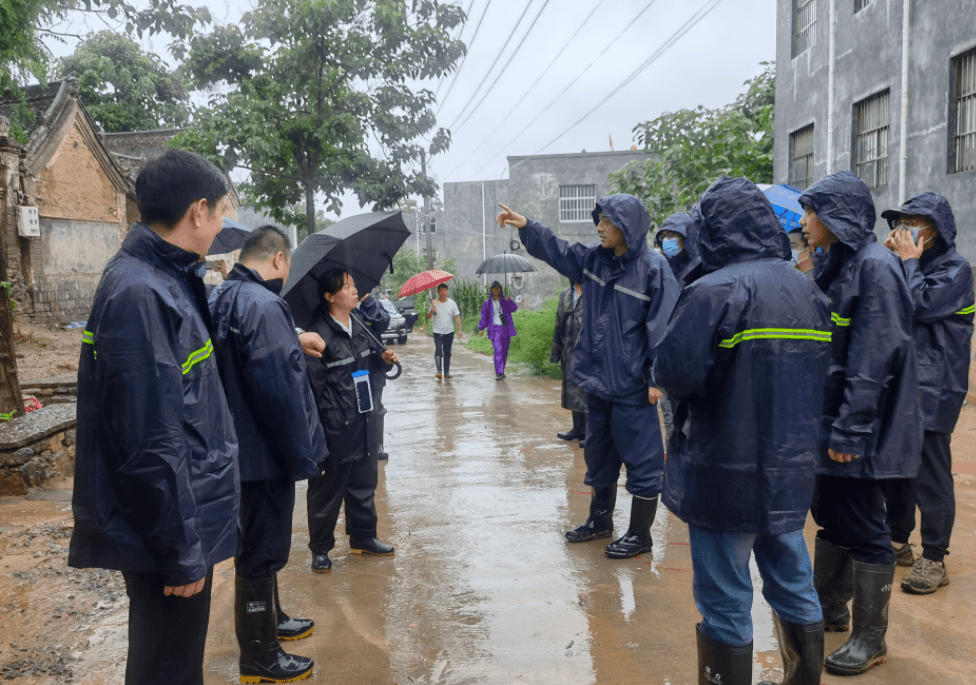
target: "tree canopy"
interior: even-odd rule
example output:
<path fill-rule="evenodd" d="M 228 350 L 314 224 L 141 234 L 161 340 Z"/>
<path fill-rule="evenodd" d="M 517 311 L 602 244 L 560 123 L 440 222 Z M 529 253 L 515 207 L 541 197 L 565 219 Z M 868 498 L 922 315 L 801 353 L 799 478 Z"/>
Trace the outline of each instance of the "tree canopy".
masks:
<path fill-rule="evenodd" d="M 633 194 L 642 199 L 649 210 L 652 226 L 658 226 L 672 213 L 689 209 L 714 180 L 723 175 L 744 176 L 757 183 L 771 183 L 773 178 L 773 138 L 775 83 L 774 65 L 764 61 L 765 70 L 759 76 L 745 82 L 747 89 L 730 105 L 713 111 L 702 107 L 663 114 L 656 119 L 638 124 L 634 129 L 635 139 L 650 156 L 645 163 L 632 163 L 609 176 L 616 192 Z"/>
<path fill-rule="evenodd" d="M 178 71 L 169 71 L 158 56 L 144 52 L 130 37 L 103 30 L 79 45 L 72 56 L 62 59 L 58 66 L 61 77 L 73 74 L 76 78 L 82 101 L 92 118 L 108 132 L 119 132 L 185 126 L 189 121 L 189 95 L 185 87 L 183 75 Z"/>
<path fill-rule="evenodd" d="M 411 83 L 445 75 L 465 52 L 465 46 L 448 33 L 465 18 L 460 7 L 429 0 L 260 0 L 254 10 L 244 15 L 238 25 L 219 28 L 192 39 L 187 67 L 197 87 L 211 87 L 210 109 L 195 117 L 193 129 L 175 142 L 204 153 L 228 171 L 238 166 L 251 172 L 244 191 L 279 222 L 315 230 L 315 195 L 325 196 L 329 210 L 339 212 L 339 200 L 345 190 L 354 191 L 361 205 L 386 210 L 408 194 L 433 195 L 436 185 L 416 168 L 419 158 L 448 148 L 450 132 L 435 128 L 434 94 L 426 88 L 414 89 Z M 304 201 L 305 213 L 295 212 L 295 204 Z"/>

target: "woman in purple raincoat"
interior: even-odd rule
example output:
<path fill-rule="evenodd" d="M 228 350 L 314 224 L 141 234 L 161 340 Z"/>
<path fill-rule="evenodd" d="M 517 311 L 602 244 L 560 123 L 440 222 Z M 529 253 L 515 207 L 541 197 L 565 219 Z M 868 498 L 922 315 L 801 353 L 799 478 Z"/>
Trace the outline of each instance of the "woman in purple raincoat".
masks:
<path fill-rule="evenodd" d="M 498 281 L 494 281 L 490 287 L 491 296 L 484 303 L 481 310 L 481 320 L 479 324 L 479 335 L 483 334 L 486 328 L 494 347 L 494 360 L 496 375 L 496 381 L 505 378 L 504 372 L 508 354 L 510 339 L 517 335 L 512 316 L 517 309 L 517 304 L 506 294 L 502 296 L 502 286 Z"/>

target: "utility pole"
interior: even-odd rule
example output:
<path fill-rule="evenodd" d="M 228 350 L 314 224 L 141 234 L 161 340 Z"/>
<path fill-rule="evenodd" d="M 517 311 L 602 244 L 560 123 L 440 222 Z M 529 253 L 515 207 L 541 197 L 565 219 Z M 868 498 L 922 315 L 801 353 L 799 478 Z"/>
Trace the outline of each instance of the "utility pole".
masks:
<path fill-rule="evenodd" d="M 430 227 L 428 197 L 425 193 L 423 200 L 423 215 L 424 229 L 426 234 L 427 266 L 428 270 L 433 270 L 433 261 L 432 240 Z M 421 149 L 422 176 L 426 179 L 426 151 Z"/>

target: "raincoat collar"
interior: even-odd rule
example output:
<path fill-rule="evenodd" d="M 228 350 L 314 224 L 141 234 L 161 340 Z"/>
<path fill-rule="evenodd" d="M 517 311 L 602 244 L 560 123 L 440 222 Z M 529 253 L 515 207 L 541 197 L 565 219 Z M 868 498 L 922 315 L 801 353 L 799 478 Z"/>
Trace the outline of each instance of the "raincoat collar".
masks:
<path fill-rule="evenodd" d="M 166 241 L 141 222 L 132 225 L 123 242 L 122 250 L 141 261 L 174 273 L 193 275 L 201 278 L 206 269 L 206 265 L 197 254 L 184 250 Z"/>
<path fill-rule="evenodd" d="M 274 279 L 266 280 L 262 279 L 259 273 L 239 262 L 233 267 L 226 280 L 236 280 L 249 281 L 258 283 L 266 288 L 274 294 L 280 296 L 284 283 L 283 279 Z"/>
<path fill-rule="evenodd" d="M 722 176 L 703 195 L 700 202 L 701 221 L 697 245 L 705 272 L 713 272 L 733 263 L 772 258 L 788 260 L 791 254 L 788 238 L 767 197 L 748 179 Z"/>
<path fill-rule="evenodd" d="M 849 171 L 845 170 L 822 179 L 811 186 L 797 200 L 803 208 L 811 208 L 817 215 L 818 220 L 837 237 L 840 242 L 855 251 L 878 241 L 873 231 L 876 220 L 876 214 L 872 196 L 866 183 Z"/>
<path fill-rule="evenodd" d="M 599 224 L 599 218 L 601 214 L 606 214 L 610 221 L 622 231 L 625 237 L 628 248 L 626 252 L 618 258 L 621 264 L 628 262 L 645 250 L 647 245 L 646 241 L 650 228 L 650 218 L 647 210 L 643 202 L 634 196 L 625 194 L 616 194 L 602 198 L 596 205 L 591 214 L 595 225 Z M 612 250 L 600 247 L 596 253 L 611 261 L 617 259 Z"/>

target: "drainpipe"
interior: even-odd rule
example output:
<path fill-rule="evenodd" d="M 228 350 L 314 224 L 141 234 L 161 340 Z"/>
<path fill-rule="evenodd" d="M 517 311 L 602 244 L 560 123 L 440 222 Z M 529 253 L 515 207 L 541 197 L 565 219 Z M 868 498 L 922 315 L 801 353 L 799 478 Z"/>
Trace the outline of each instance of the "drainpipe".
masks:
<path fill-rule="evenodd" d="M 908 153 L 907 149 L 908 137 L 909 84 L 909 41 L 910 19 L 910 0 L 903 0 L 903 34 L 902 57 L 902 88 L 900 146 L 901 150 L 899 180 L 899 205 L 906 201 L 907 167 Z"/>
<path fill-rule="evenodd" d="M 827 175 L 832 175 L 834 168 L 834 85 L 835 63 L 835 39 L 836 15 L 835 0 L 830 0 L 829 4 L 828 31 L 828 84 L 827 141 L 827 166 L 826 171 Z"/>

